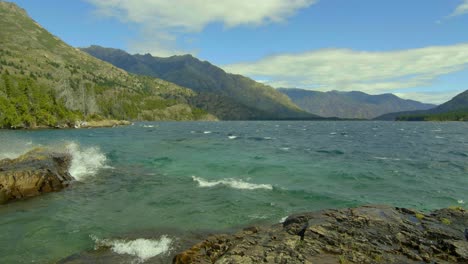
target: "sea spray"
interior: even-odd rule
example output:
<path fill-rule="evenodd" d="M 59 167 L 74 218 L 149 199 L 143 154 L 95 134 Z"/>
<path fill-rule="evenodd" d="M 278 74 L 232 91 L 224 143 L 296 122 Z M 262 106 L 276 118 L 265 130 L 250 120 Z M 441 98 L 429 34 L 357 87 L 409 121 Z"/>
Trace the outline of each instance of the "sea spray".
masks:
<path fill-rule="evenodd" d="M 165 235 L 162 235 L 159 240 L 153 239 L 145 239 L 141 238 L 133 240 L 117 239 L 100 239 L 94 236 L 91 236 L 95 243 L 95 250 L 104 247 L 108 247 L 114 252 L 118 254 L 125 254 L 134 256 L 138 258 L 138 262 L 143 262 L 149 259 L 162 254 L 166 254 L 170 252 L 173 241 L 172 239 Z"/>
<path fill-rule="evenodd" d="M 68 153 L 72 156 L 72 160 L 71 165 L 69 171 L 74 178 L 79 181 L 83 180 L 87 177 L 94 175 L 101 169 L 106 168 L 110 168 L 106 165 L 107 157 L 102 153 L 98 147 L 88 147 L 84 148 L 80 147 L 77 143 L 71 142 L 66 145 L 66 149 Z"/>
<path fill-rule="evenodd" d="M 230 178 L 228 179 L 224 179 L 217 181 L 208 181 L 202 178 L 194 176 L 192 176 L 193 181 L 197 182 L 198 183 L 200 187 L 213 187 L 219 185 L 227 186 L 236 189 L 253 190 L 257 189 L 261 189 L 272 190 L 273 186 L 269 184 L 257 184 L 245 182 L 244 181 Z"/>

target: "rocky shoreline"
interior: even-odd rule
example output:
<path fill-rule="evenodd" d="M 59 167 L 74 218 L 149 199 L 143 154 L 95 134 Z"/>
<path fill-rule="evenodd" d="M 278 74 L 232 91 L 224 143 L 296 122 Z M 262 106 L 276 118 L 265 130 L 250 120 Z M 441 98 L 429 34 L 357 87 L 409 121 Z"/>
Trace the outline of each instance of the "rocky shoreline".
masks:
<path fill-rule="evenodd" d="M 108 263 L 116 264 L 133 263 L 145 263 L 149 264 L 162 263 L 186 264 L 190 263 L 213 264 L 243 264 L 256 263 L 305 264 L 390 263 L 468 263 L 468 214 L 464 208 L 451 208 L 438 210 L 428 213 L 423 213 L 415 210 L 385 206 L 370 205 L 356 208 L 326 210 L 292 215 L 282 223 L 269 226 L 254 226 L 246 228 L 236 233 L 196 235 L 192 233 L 174 233 L 175 238 L 168 251 L 147 259 L 140 259 L 133 255 L 117 253 L 109 246 L 98 246 L 94 249 L 75 254 L 56 262 L 61 264 Z M 138 237 L 154 240 L 160 239 L 161 235 L 153 234 L 149 231 L 143 235 L 115 238 L 120 240 L 129 242 Z"/>
<path fill-rule="evenodd" d="M 284 223 L 266 227 L 253 227 L 247 228 L 236 234 L 228 234 L 214 235 L 175 256 L 172 262 L 177 264 L 200 263 L 238 264 L 259 263 L 343 263 L 468 263 L 468 216 L 466 210 L 459 208 L 444 209 L 425 214 L 411 209 L 397 208 L 386 206 L 362 206 L 364 207 L 336 210 L 329 210 L 292 215 L 286 219 Z"/>
<path fill-rule="evenodd" d="M 68 186 L 70 182 L 74 180 L 68 171 L 71 163 L 71 157 L 69 154 L 52 152 L 42 148 L 37 148 L 15 159 L 6 159 L 0 160 L 0 204 L 40 195 L 44 193 L 59 191 Z"/>
<path fill-rule="evenodd" d="M 282 223 L 269 226 L 252 226 L 232 234 L 193 235 L 186 233 L 178 233 L 168 252 L 138 262 L 147 263 L 173 263 L 178 264 L 199 263 L 204 264 L 213 263 L 226 264 L 271 263 L 341 263 L 468 263 L 468 214 L 464 208 L 456 207 L 425 213 L 410 209 L 387 206 L 370 205 L 354 208 L 325 210 L 291 215 Z M 68 171 L 71 163 L 71 155 L 64 153 L 58 153 L 42 148 L 37 148 L 15 159 L 0 160 L 0 204 L 62 190 L 74 180 Z M 135 256 L 118 254 L 105 244 L 97 249 L 73 255 L 58 263 L 127 263 L 135 260 Z M 148 233 L 148 239 L 157 239 L 162 236 L 153 237 Z"/>

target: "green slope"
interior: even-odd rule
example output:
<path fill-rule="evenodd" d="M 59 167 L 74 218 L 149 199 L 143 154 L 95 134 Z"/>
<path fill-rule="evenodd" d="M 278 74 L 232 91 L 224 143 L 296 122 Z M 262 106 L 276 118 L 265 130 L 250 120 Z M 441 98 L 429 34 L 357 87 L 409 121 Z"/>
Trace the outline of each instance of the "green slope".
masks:
<path fill-rule="evenodd" d="M 198 96 L 195 92 L 166 81 L 154 78 L 134 75 L 93 57 L 84 52 L 70 46 L 51 34 L 29 17 L 25 11 L 14 4 L 0 1 L 0 73 L 2 77 L 0 81 L 0 127 L 20 127 L 53 126 L 71 122 L 77 119 L 90 119 L 97 118 L 143 120 L 188 120 L 214 118 L 204 111 L 190 105 L 192 98 Z"/>
<path fill-rule="evenodd" d="M 421 103 L 416 101 L 402 99 L 392 94 L 371 95 L 361 92 L 354 91 L 350 92 L 343 92 L 337 91 L 323 92 L 298 89 L 277 89 L 291 98 L 291 100 L 303 109 L 311 113 L 326 117 L 333 117 L 357 119 L 371 119 L 386 113 L 399 111 L 420 110 L 430 109 L 435 107 L 435 105 Z"/>
<path fill-rule="evenodd" d="M 96 57 L 128 71 L 134 73 L 152 76 L 166 80 L 191 89 L 199 94 L 191 102 L 201 108 L 221 118 L 230 120 L 237 119 L 313 119 L 317 117 L 302 110 L 297 106 L 286 96 L 280 93 L 273 88 L 262 84 L 240 75 L 229 74 L 208 62 L 199 60 L 190 55 L 174 56 L 167 58 L 160 58 L 149 55 L 131 55 L 121 50 L 92 46 L 83 50 Z"/>
<path fill-rule="evenodd" d="M 391 113 L 377 117 L 376 120 L 387 120 L 410 121 L 468 121 L 468 90 L 459 94 L 447 102 L 442 104 L 435 108 L 423 111 L 411 111 Z"/>

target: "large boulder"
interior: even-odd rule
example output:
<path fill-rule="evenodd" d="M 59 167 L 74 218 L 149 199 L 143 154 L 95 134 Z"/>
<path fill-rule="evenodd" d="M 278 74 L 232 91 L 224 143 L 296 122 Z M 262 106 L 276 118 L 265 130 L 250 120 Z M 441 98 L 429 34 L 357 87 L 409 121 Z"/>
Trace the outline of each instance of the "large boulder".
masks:
<path fill-rule="evenodd" d="M 412 210 L 385 206 L 366 206 L 362 207 L 337 210 L 328 210 L 294 215 L 287 218 L 283 224 L 279 224 L 269 227 L 254 227 L 245 229 L 235 234 L 223 234 L 211 236 L 174 257 L 173 263 L 179 264 L 192 263 L 246 264 L 251 263 L 468 263 L 468 239 L 466 235 L 468 224 L 468 213 L 462 208 L 443 209 L 426 214 Z"/>
<path fill-rule="evenodd" d="M 41 148 L 37 148 L 15 159 L 8 159 L 0 160 L 0 204 L 15 200 L 36 196 L 45 193 L 59 191 L 69 185 L 73 178 L 68 172 L 71 162 L 71 158 L 70 154 L 52 152 Z"/>

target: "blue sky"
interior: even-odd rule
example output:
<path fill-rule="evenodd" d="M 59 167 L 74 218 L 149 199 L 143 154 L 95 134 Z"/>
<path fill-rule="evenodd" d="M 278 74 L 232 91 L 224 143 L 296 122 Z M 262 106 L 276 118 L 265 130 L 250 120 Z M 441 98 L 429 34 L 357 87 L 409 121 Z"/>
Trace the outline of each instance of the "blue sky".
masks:
<path fill-rule="evenodd" d="M 403 97 L 429 102 L 440 103 L 468 88 L 468 0 L 282 0 L 105 0 L 40 0 L 14 0 L 17 4 L 26 9 L 37 22 L 72 46 L 85 47 L 94 44 L 123 49 L 131 53 L 150 53 L 156 56 L 166 56 L 189 53 L 220 66 L 230 72 L 243 74 L 276 87 L 296 87 L 321 90 L 360 90 L 374 94 L 391 92 Z"/>

